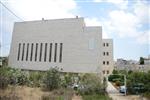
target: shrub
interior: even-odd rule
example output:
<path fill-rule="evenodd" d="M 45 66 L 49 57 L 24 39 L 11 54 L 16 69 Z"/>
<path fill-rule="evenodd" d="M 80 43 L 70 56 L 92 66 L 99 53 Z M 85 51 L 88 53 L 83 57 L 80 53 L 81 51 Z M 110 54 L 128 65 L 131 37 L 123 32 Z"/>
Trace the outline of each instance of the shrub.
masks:
<path fill-rule="evenodd" d="M 78 89 L 80 90 L 78 90 L 80 94 L 84 94 L 82 95 L 87 94 L 85 95 L 91 94 L 95 94 L 104 93 L 104 89 L 102 85 L 102 83 L 100 79 L 101 78 L 94 74 L 86 74 L 84 75 L 80 78 L 80 82 L 81 88 Z"/>
<path fill-rule="evenodd" d="M 51 90 L 49 91 L 59 88 L 61 82 L 60 79 L 60 73 L 57 68 L 51 68 L 48 72 L 47 70 L 45 77 L 44 82 L 46 86 L 46 89 Z"/>

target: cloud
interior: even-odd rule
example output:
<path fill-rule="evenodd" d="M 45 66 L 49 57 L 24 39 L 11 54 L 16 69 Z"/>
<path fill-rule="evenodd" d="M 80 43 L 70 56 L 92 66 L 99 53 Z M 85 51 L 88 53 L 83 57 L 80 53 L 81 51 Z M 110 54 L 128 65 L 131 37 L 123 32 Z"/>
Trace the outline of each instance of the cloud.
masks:
<path fill-rule="evenodd" d="M 136 41 L 140 44 L 149 44 L 150 46 L 150 30 L 146 31 L 142 33 L 144 34 L 139 35 L 138 37 L 137 35 Z"/>
<path fill-rule="evenodd" d="M 104 38 L 108 38 L 109 37 L 106 30 L 104 25 L 106 25 L 99 20 L 98 19 L 93 17 L 94 18 L 85 18 L 86 27 L 87 26 L 102 26 L 102 37 Z"/>
<path fill-rule="evenodd" d="M 128 1 L 129 0 L 93 0 L 93 2 L 98 3 L 110 3 L 116 5 L 116 7 L 118 7 L 120 9 L 127 9 Z"/>
<path fill-rule="evenodd" d="M 76 5 L 75 1 L 73 0 L 16 0 L 13 2 L 9 2 L 8 1 L 7 6 L 11 9 L 19 16 L 25 20 L 38 20 L 43 18 L 50 19 L 63 18 L 74 17 L 74 14 L 72 14 L 77 12 L 75 11 L 77 6 Z"/>

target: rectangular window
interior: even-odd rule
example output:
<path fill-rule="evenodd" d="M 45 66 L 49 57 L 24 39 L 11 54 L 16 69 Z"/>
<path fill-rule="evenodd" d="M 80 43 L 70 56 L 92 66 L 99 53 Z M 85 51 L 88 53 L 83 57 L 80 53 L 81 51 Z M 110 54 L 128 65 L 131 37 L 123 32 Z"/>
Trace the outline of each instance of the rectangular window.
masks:
<path fill-rule="evenodd" d="M 56 62 L 57 58 L 57 43 L 55 43 L 55 47 L 54 58 L 54 62 Z"/>
<path fill-rule="evenodd" d="M 33 42 L 31 45 L 31 52 L 30 57 L 30 61 L 32 61 L 33 53 Z"/>
<path fill-rule="evenodd" d="M 45 43 L 45 51 L 44 60 L 46 63 L 47 51 L 47 43 Z"/>
<path fill-rule="evenodd" d="M 103 43 L 104 48 L 105 47 L 105 43 Z"/>
<path fill-rule="evenodd" d="M 25 43 L 23 43 L 22 55 L 22 62 L 24 59 L 24 53 Z"/>
<path fill-rule="evenodd" d="M 109 74 L 109 70 L 107 70 L 107 74 Z"/>
<path fill-rule="evenodd" d="M 107 48 L 109 45 L 109 43 L 106 43 Z"/>
<path fill-rule="evenodd" d="M 103 52 L 103 56 L 105 56 L 105 52 Z"/>
<path fill-rule="evenodd" d="M 42 55 L 42 49 L 43 43 L 41 43 L 40 46 L 40 52 L 39 61 L 41 61 Z"/>
<path fill-rule="evenodd" d="M 35 61 L 37 61 L 37 57 L 38 47 L 38 43 L 36 43 L 35 55 Z"/>
<path fill-rule="evenodd" d="M 21 44 L 20 42 L 18 48 L 18 53 L 17 60 L 19 61 L 20 56 L 20 52 Z"/>
<path fill-rule="evenodd" d="M 49 52 L 49 62 L 51 62 L 52 50 L 52 43 L 50 43 Z"/>
<path fill-rule="evenodd" d="M 26 61 L 28 61 L 28 57 L 29 47 L 29 43 L 27 43 L 27 47 L 26 56 Z"/>
<path fill-rule="evenodd" d="M 107 52 L 107 57 L 109 54 L 109 52 Z"/>
<path fill-rule="evenodd" d="M 62 62 L 62 55 L 63 43 L 60 43 L 60 51 L 59 62 Z"/>
<path fill-rule="evenodd" d="M 103 70 L 103 74 L 105 74 L 105 70 Z"/>
<path fill-rule="evenodd" d="M 103 61 L 103 65 L 105 65 L 105 61 Z"/>
<path fill-rule="evenodd" d="M 109 61 L 107 61 L 107 65 L 109 65 Z"/>

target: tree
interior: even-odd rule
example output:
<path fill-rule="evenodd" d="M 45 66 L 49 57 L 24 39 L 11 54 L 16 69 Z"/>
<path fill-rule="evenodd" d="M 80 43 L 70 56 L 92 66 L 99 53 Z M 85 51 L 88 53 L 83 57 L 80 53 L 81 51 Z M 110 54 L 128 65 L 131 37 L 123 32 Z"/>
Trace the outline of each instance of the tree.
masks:
<path fill-rule="evenodd" d="M 140 57 L 140 62 L 139 60 L 140 64 L 140 65 L 144 65 L 144 58 L 142 57 Z"/>

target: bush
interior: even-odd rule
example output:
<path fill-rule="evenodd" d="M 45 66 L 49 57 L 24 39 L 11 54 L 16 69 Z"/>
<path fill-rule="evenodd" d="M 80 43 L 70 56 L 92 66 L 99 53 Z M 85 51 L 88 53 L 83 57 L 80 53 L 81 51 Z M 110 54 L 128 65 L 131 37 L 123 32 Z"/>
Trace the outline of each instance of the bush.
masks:
<path fill-rule="evenodd" d="M 80 79 L 80 84 L 81 88 L 78 89 L 79 93 L 82 95 L 95 94 L 104 93 L 105 89 L 104 91 L 104 85 L 103 87 L 101 80 L 99 79 L 101 78 L 94 74 L 87 74 L 83 75 Z"/>
<path fill-rule="evenodd" d="M 56 89 L 60 87 L 61 80 L 60 77 L 60 73 L 57 68 L 54 68 L 50 69 L 50 70 L 46 72 L 45 79 L 44 78 L 45 87 L 46 89 L 51 91 L 52 90 Z"/>

